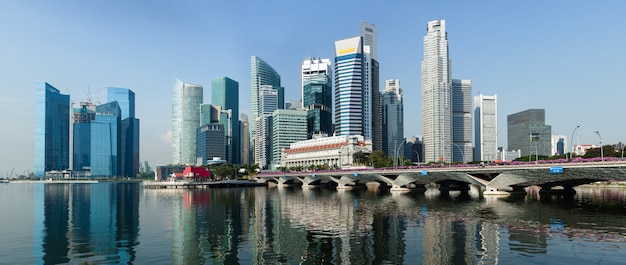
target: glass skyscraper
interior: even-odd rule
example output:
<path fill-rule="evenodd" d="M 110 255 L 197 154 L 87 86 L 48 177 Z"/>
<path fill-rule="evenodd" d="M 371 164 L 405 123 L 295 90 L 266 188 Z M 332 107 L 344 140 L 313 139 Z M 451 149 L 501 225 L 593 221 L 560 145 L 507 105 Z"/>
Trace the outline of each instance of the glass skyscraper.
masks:
<path fill-rule="evenodd" d="M 471 80 L 464 80 L 452 79 L 452 98 L 453 140 L 453 162 L 471 162 L 473 159 L 472 134 L 472 114 L 471 91 L 472 85 Z"/>
<path fill-rule="evenodd" d="M 364 57 L 363 53 L 362 36 L 340 40 L 335 42 L 335 134 L 339 136 L 344 135 L 363 135 L 363 95 Z"/>
<path fill-rule="evenodd" d="M 377 27 L 373 24 L 362 21 L 360 23 L 360 36 L 362 36 L 364 61 L 363 72 L 363 134 L 366 139 L 372 139 L 373 150 L 382 150 L 382 111 L 379 82 L 379 65 L 377 57 Z"/>
<path fill-rule="evenodd" d="M 269 85 L 264 85 L 260 87 L 260 96 L 259 100 L 260 104 L 259 106 L 260 114 L 255 121 L 255 130 L 257 133 L 254 142 L 254 159 L 256 164 L 262 169 L 266 168 L 270 163 L 272 153 L 271 150 L 271 120 L 272 114 L 278 107 L 278 91 Z"/>
<path fill-rule="evenodd" d="M 326 73 L 318 73 L 318 74 L 307 76 L 302 90 L 304 91 L 303 104 L 304 109 L 307 110 L 307 124 L 308 138 L 311 139 L 314 134 L 324 134 L 327 136 L 332 136 L 332 100 L 331 77 Z"/>
<path fill-rule="evenodd" d="M 386 80 L 386 86 L 382 93 L 383 104 L 382 105 L 383 109 L 382 113 L 383 135 L 382 150 L 390 157 L 404 156 L 404 131 L 403 92 L 400 86 L 400 80 L 396 79 L 394 80 Z"/>
<path fill-rule="evenodd" d="M 422 134 L 425 152 L 424 162 L 439 161 L 448 163 L 452 161 L 452 117 L 451 68 L 451 62 L 449 58 L 448 45 L 448 38 L 445 25 L 445 20 L 428 21 L 427 33 L 424 37 L 424 58 L 421 64 L 421 71 L 422 89 L 421 93 L 422 103 Z"/>
<path fill-rule="evenodd" d="M 200 107 L 203 101 L 203 87 L 200 85 L 185 83 L 176 79 L 173 89 L 172 122 L 172 130 L 173 164 L 181 164 L 192 165 L 196 164 L 196 134 L 197 130 L 200 126 Z"/>
<path fill-rule="evenodd" d="M 95 120 L 96 112 L 96 106 L 89 102 L 81 102 L 79 107 L 73 109 L 73 143 L 72 147 L 73 165 L 72 171 L 90 171 L 91 163 L 92 128 L 91 124 Z"/>
<path fill-rule="evenodd" d="M 139 148 L 140 122 L 135 116 L 135 94 L 132 90 L 124 88 L 108 87 L 107 90 L 107 101 L 110 102 L 117 101 L 120 107 L 121 113 L 120 149 L 120 169 L 119 176 L 124 177 L 136 177 L 139 172 L 140 162 Z"/>
<path fill-rule="evenodd" d="M 261 90 L 261 86 L 270 86 L 277 91 L 277 107 L 280 109 L 284 108 L 284 88 L 281 87 L 281 77 L 270 65 L 258 57 L 253 55 L 251 58 L 251 101 L 252 107 L 251 120 L 256 122 L 256 118 L 262 114 L 260 104 Z M 256 138 L 256 131 L 252 130 L 252 138 Z"/>
<path fill-rule="evenodd" d="M 34 173 L 36 178 L 44 178 L 45 172 L 55 170 L 65 170 L 69 169 L 69 158 L 70 154 L 69 150 L 70 116 L 70 99 L 69 95 L 62 95 L 58 89 L 45 82 L 38 82 L 36 85 L 36 104 L 35 147 L 35 162 Z"/>
<path fill-rule="evenodd" d="M 92 177 L 120 177 L 120 151 L 121 117 L 121 110 L 117 100 L 96 106 L 96 112 L 95 119 L 91 124 L 91 163 L 90 165 Z"/>
<path fill-rule="evenodd" d="M 238 82 L 235 81 L 227 77 L 215 79 L 212 80 L 212 105 L 216 106 L 221 106 L 221 109 L 225 111 L 230 110 L 230 114 L 224 113 L 225 116 L 230 115 L 230 117 L 224 117 L 224 119 L 220 118 L 220 123 L 224 125 L 225 135 L 226 139 L 225 139 L 228 150 L 227 151 L 227 157 L 231 158 L 228 162 L 236 164 L 240 164 L 240 157 L 241 147 L 239 133 L 239 126 L 238 122 L 239 116 L 239 97 Z"/>

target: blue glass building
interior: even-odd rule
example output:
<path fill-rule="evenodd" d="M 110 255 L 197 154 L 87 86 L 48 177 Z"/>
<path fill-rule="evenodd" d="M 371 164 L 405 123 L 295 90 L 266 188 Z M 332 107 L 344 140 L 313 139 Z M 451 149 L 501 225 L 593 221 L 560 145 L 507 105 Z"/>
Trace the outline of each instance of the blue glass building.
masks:
<path fill-rule="evenodd" d="M 121 111 L 118 102 L 114 101 L 97 106 L 95 119 L 91 124 L 91 177 L 107 177 L 111 176 L 116 177 L 120 177 L 120 149 L 121 119 Z"/>
<path fill-rule="evenodd" d="M 314 134 L 325 134 L 328 136 L 332 135 L 332 93 L 330 76 L 326 73 L 321 73 L 310 76 L 308 76 L 304 82 L 303 89 L 303 106 L 307 111 L 307 124 L 308 138 L 311 139 Z"/>
<path fill-rule="evenodd" d="M 40 178 L 45 177 L 45 172 L 53 170 L 64 170 L 69 169 L 69 134 L 70 130 L 69 126 L 70 122 L 70 99 L 69 95 L 64 95 L 58 90 L 46 82 L 38 82 L 36 85 L 36 114 L 35 137 L 35 167 L 34 171 L 35 177 Z"/>
<path fill-rule="evenodd" d="M 364 83 L 365 67 L 363 50 L 362 37 L 357 37 L 340 40 L 335 42 L 335 93 L 335 134 L 339 136 L 342 135 L 364 135 L 363 113 L 364 105 Z"/>
<path fill-rule="evenodd" d="M 136 177 L 139 172 L 140 161 L 139 148 L 140 121 L 135 116 L 135 94 L 131 89 L 112 87 L 107 87 L 107 98 L 108 102 L 118 101 L 121 112 L 120 149 L 120 169 L 119 176 L 124 177 Z"/>
<path fill-rule="evenodd" d="M 236 164 L 241 163 L 240 158 L 241 147 L 239 134 L 239 99 L 238 82 L 227 77 L 215 79 L 212 80 L 212 106 L 221 106 L 222 113 L 220 115 L 220 124 L 224 124 L 225 142 L 227 147 L 226 156 L 228 162 Z M 229 115 L 226 110 L 231 110 Z"/>
<path fill-rule="evenodd" d="M 72 171 L 89 171 L 91 164 L 91 132 L 92 128 L 91 124 L 95 119 L 96 112 L 95 111 L 95 105 L 90 103 L 82 102 L 79 108 L 73 108 L 73 115 L 74 120 L 73 127 L 73 144 L 72 148 L 73 162 Z"/>

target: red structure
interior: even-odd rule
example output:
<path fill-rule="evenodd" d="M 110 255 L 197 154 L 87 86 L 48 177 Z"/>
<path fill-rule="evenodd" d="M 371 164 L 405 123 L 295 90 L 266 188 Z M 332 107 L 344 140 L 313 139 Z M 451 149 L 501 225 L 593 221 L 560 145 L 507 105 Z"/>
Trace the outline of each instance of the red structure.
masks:
<path fill-rule="evenodd" d="M 211 177 L 211 172 L 207 170 L 203 167 L 194 167 L 188 166 L 184 169 L 183 173 L 183 177 L 188 178 L 196 178 L 194 179 L 201 178 L 207 178 L 207 179 Z"/>

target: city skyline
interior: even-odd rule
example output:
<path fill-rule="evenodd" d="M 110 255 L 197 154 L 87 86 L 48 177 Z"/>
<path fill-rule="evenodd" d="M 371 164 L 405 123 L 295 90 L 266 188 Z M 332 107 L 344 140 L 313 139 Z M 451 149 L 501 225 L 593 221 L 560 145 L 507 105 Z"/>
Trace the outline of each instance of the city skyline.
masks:
<path fill-rule="evenodd" d="M 614 121 L 614 117 L 624 116 L 625 110 L 604 108 L 613 98 L 619 99 L 622 89 L 608 81 L 626 71 L 624 66 L 626 37 L 613 33 L 626 25 L 626 20 L 620 13 L 626 3 L 614 2 L 604 5 L 552 2 L 538 7 L 525 3 L 398 3 L 393 5 L 375 4 L 361 7 L 362 11 L 340 17 L 331 23 L 314 24 L 297 21 L 301 11 L 295 3 L 285 3 L 272 12 L 262 4 L 251 4 L 228 15 L 217 14 L 213 17 L 194 15 L 218 8 L 235 8 L 229 3 L 162 3 L 151 5 L 111 1 L 104 3 L 3 3 L 0 9 L 0 32 L 7 37 L 0 50 L 5 63 L 0 66 L 7 77 L 0 82 L 3 89 L 2 111 L 6 113 L 19 109 L 19 115 L 11 128 L 1 133 L 2 145 L 11 151 L 1 157 L 0 177 L 15 168 L 16 173 L 33 170 L 35 114 L 34 84 L 40 81 L 52 83 L 62 94 L 69 94 L 75 103 L 91 94 L 96 99 L 105 100 L 97 92 L 108 86 L 130 87 L 136 94 L 136 115 L 141 118 L 141 161 L 149 161 L 151 165 L 167 164 L 171 159 L 171 84 L 174 79 L 189 80 L 207 87 L 214 78 L 228 76 L 240 82 L 240 113 L 250 115 L 249 57 L 256 54 L 270 63 L 281 76 L 286 98 L 299 98 L 299 63 L 313 55 L 323 58 L 332 58 L 335 40 L 355 35 L 360 20 L 377 25 L 378 60 L 381 64 L 380 80 L 401 79 L 405 95 L 405 136 L 421 136 L 420 99 L 419 62 L 423 56 L 422 39 L 426 22 L 439 19 L 446 20 L 450 39 L 450 58 L 454 59 L 454 76 L 471 79 L 473 83 L 473 96 L 479 93 L 490 95 L 498 94 L 498 144 L 506 147 L 506 116 L 527 109 L 546 108 L 546 123 L 552 125 L 554 134 L 570 136 L 577 125 L 581 126 L 571 143 L 598 144 L 597 130 L 601 132 L 605 144 L 626 142 L 626 126 Z M 340 8 L 346 8 L 357 2 L 325 3 Z M 180 43 L 176 39 L 196 37 L 196 41 Z M 598 35 L 611 36 L 608 41 L 596 42 Z M 267 19 L 263 11 L 281 15 Z M 170 16 L 172 12 L 185 13 L 184 18 Z M 311 38 L 310 32 L 324 32 Z M 257 23 L 260 27 L 249 28 L 250 23 Z M 205 93 L 205 102 L 210 102 L 210 96 Z M 484 34 L 486 29 L 496 34 Z M 115 14 L 114 20 L 106 14 Z"/>

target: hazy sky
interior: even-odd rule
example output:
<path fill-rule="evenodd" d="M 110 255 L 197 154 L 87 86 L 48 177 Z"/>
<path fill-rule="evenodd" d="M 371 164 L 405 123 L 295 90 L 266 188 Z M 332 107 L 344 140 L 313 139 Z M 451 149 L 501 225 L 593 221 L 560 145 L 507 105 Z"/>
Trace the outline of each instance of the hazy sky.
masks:
<path fill-rule="evenodd" d="M 4 177 L 14 168 L 20 174 L 34 168 L 35 82 L 49 82 L 77 103 L 90 95 L 96 100 L 106 102 L 106 86 L 130 88 L 136 93 L 136 115 L 141 121 L 141 161 L 147 160 L 153 166 L 171 163 L 171 95 L 175 78 L 204 86 L 205 102 L 210 102 L 211 79 L 227 76 L 239 82 L 240 113 L 250 114 L 250 56 L 256 55 L 272 65 L 281 76 L 287 100 L 299 100 L 300 65 L 302 60 L 311 56 L 334 59 L 334 41 L 358 35 L 360 20 L 377 25 L 381 91 L 386 79 L 400 79 L 405 101 L 405 136 L 421 135 L 420 63 L 423 57 L 423 40 L 428 20 L 446 19 L 453 79 L 472 79 L 474 94 L 498 95 L 499 146 L 506 146 L 506 115 L 532 108 L 546 108 L 546 123 L 552 125 L 553 134 L 571 135 L 574 128 L 579 125 L 577 143 L 598 143 L 598 137 L 592 132 L 599 129 L 604 144 L 626 142 L 626 85 L 621 81 L 626 75 L 626 1 L 297 1 L 0 1 L 0 111 L 3 120 L 0 135 L 0 176 Z"/>

